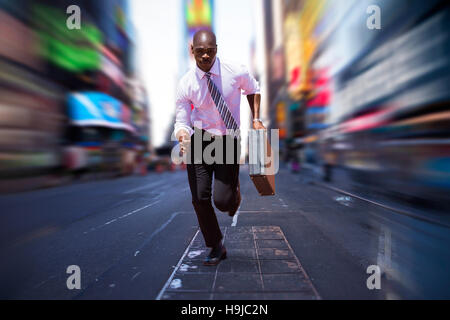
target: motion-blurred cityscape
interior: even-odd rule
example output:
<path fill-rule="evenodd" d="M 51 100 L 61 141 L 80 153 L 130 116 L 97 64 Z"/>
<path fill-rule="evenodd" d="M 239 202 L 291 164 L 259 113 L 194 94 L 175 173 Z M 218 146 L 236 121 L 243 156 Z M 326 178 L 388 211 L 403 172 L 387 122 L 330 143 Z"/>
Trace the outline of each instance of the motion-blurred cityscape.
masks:
<path fill-rule="evenodd" d="M 363 198 L 444 228 L 436 242 L 431 241 L 431 260 L 413 250 L 407 260 L 418 269 L 400 277 L 398 269 L 389 275 L 409 289 L 382 297 L 450 297 L 448 275 L 444 281 L 436 275 L 445 275 L 444 266 L 449 262 L 450 154 L 450 8 L 447 0 L 243 0 L 253 13 L 253 34 L 241 62 L 247 65 L 260 83 L 262 95 L 262 117 L 267 129 L 279 129 L 281 172 L 277 185 L 287 185 L 299 210 L 308 206 L 315 195 L 308 196 L 303 204 L 298 197 L 313 184 L 347 192 L 333 203 L 337 206 L 354 206 L 355 194 Z M 172 179 L 186 184 L 185 167 L 173 164 L 170 155 L 176 144 L 172 136 L 176 105 L 169 98 L 166 105 L 157 104 L 152 99 L 158 89 L 149 87 L 138 56 L 146 30 L 139 29 L 133 20 L 133 6 L 139 0 L 0 0 L 0 192 L 4 194 L 0 209 L 2 217 L 2 247 L 6 247 L 11 239 L 28 239 L 24 234 L 33 230 L 32 226 L 19 227 L 16 235 L 12 230 L 16 225 L 6 213 L 15 209 L 23 192 L 29 195 L 47 188 L 60 188 L 83 184 L 109 182 L 119 187 L 122 179 L 146 179 L 124 181 L 126 185 L 140 191 L 149 183 L 157 184 Z M 181 36 L 173 41 L 179 43 L 179 70 L 169 91 L 175 92 L 177 81 L 192 63 L 188 45 L 195 31 L 207 26 L 215 30 L 226 1 L 216 0 L 179 0 L 180 20 L 174 27 Z M 81 28 L 68 28 L 68 19 L 76 11 L 66 11 L 73 4 L 81 9 Z M 164 127 L 164 142 L 155 143 L 154 135 Z M 241 118 L 246 129 L 252 121 L 247 110 Z M 356 297 L 351 295 L 325 294 L 325 298 Z M 31 209 L 23 209 L 19 216 L 26 221 Z M 156 115 L 162 113 L 172 118 L 166 123 Z M 233 1 L 229 11 L 241 9 Z M 12 268 L 2 270 L 3 278 L 11 272 Z M 167 78 L 173 75 L 154 74 L 156 78 Z M 155 287 L 155 294 L 162 288 L 159 282 Z M 249 109 L 243 99 L 241 110 Z M 363 215 L 368 210 L 359 208 L 358 212 Z M 221 25 L 234 24 L 230 19 Z M 265 200 L 264 209 L 272 206 Z M 43 297 L 54 297 L 47 291 Z M 3 288 L 15 288 L 12 283 Z"/>
<path fill-rule="evenodd" d="M 67 15 L 66 10 L 74 1 L 2 1 L 0 6 L 1 100 L 1 165 L 2 191 L 21 190 L 60 182 L 66 176 L 98 172 L 124 175 L 133 173 L 136 163 L 143 162 L 150 150 L 147 90 L 136 76 L 136 66 L 134 56 L 136 46 L 131 29 L 126 1 L 82 1 L 78 3 L 82 9 L 82 29 L 69 29 L 66 25 Z"/>
<path fill-rule="evenodd" d="M 261 2 L 264 24 L 264 64 L 257 66 L 256 57 L 252 57 L 254 72 L 265 89 L 263 97 L 263 116 L 270 129 L 280 129 L 281 157 L 296 172 L 302 163 L 322 167 L 326 179 L 331 179 L 333 168 L 345 169 L 354 181 L 394 194 L 448 203 L 450 183 L 448 86 L 449 80 L 449 46 L 448 9 L 445 1 L 411 2 L 377 1 L 382 13 L 382 28 L 372 30 L 367 27 L 367 9 L 374 1 L 265 1 Z M 1 135 L 0 171 L 3 191 L 21 190 L 65 182 L 70 178 L 96 173 L 93 177 L 142 173 L 149 169 L 174 170 L 167 157 L 175 143 L 170 140 L 174 123 L 167 123 L 166 144 L 155 146 L 151 138 L 150 104 L 145 87 L 137 72 L 136 53 L 138 49 L 128 1 L 23 1 L 1 1 Z M 185 38 L 186 44 L 198 28 L 213 25 L 213 3 L 195 1 L 186 8 Z M 77 3 L 82 9 L 83 28 L 71 30 L 66 25 L 66 8 Z M 164 109 L 173 114 L 175 107 L 167 105 Z M 189 59 L 186 45 L 185 61 Z"/>

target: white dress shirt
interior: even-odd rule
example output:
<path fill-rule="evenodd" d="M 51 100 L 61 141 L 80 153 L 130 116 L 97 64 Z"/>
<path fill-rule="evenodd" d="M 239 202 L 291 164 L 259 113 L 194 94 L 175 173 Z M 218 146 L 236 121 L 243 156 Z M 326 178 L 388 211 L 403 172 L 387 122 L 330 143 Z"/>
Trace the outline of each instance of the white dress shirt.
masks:
<path fill-rule="evenodd" d="M 182 128 L 192 135 L 194 132 L 192 127 L 203 129 L 214 135 L 226 135 L 227 129 L 217 108 L 212 98 L 208 88 L 206 73 L 196 66 L 184 75 L 179 83 L 176 98 L 176 117 L 174 134 L 176 135 Z M 209 72 L 212 74 L 211 78 L 221 93 L 238 126 L 240 126 L 240 112 L 241 92 L 245 95 L 260 94 L 260 89 L 259 84 L 249 72 L 245 66 L 230 63 L 220 60 L 216 56 L 216 61 Z M 192 110 L 191 104 L 195 108 Z"/>

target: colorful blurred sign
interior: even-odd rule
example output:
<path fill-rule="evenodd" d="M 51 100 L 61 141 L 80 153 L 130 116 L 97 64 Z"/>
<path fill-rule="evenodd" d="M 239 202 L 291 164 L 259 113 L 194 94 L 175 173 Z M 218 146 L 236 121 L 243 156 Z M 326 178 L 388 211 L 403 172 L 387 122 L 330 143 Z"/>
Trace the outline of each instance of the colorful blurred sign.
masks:
<path fill-rule="evenodd" d="M 287 74 L 289 86 L 289 92 L 292 98 L 296 100 L 301 99 L 304 93 L 312 90 L 310 65 L 313 57 L 317 49 L 318 42 L 315 37 L 314 32 L 323 12 L 326 2 L 325 0 L 305 0 L 301 10 L 288 13 L 286 18 L 284 27 L 286 36 L 285 44 L 286 50 Z"/>
<path fill-rule="evenodd" d="M 279 102 L 276 107 L 276 111 L 277 127 L 280 129 L 279 136 L 282 139 L 286 138 L 286 133 L 287 135 L 286 128 L 286 106 L 285 102 Z"/>
<path fill-rule="evenodd" d="M 129 109 L 118 100 L 104 93 L 92 92 L 87 92 L 85 93 L 78 93 L 70 94 L 68 98 L 69 117 L 72 123 L 79 126 L 97 126 L 118 129 L 122 129 L 134 132 L 135 130 L 131 124 Z"/>
<path fill-rule="evenodd" d="M 190 46 L 192 42 L 193 37 L 196 32 L 202 29 L 207 28 L 213 29 L 213 8 L 214 0 L 185 0 L 184 4 L 185 6 L 186 33 L 188 48 L 189 56 L 192 62 L 193 57 L 190 51 Z"/>
<path fill-rule="evenodd" d="M 298 12 L 290 12 L 286 18 L 284 28 L 285 36 L 285 46 L 287 74 L 287 80 L 289 84 L 289 93 L 293 96 L 293 91 L 299 86 L 301 69 L 301 36 L 299 26 L 300 22 Z"/>
<path fill-rule="evenodd" d="M 101 58 L 101 70 L 117 85 L 122 88 L 124 88 L 124 85 L 125 77 L 121 69 L 118 64 L 115 63 L 106 56 L 107 55 L 102 55 Z"/>
<path fill-rule="evenodd" d="M 100 30 L 94 24 L 85 23 L 81 29 L 69 30 L 66 26 L 66 21 L 67 17 L 55 8 L 50 7 L 43 5 L 34 5 L 34 21 L 37 27 L 40 40 L 40 54 L 52 63 L 61 68 L 73 72 L 79 72 L 99 70 L 101 65 L 101 58 L 100 49 L 102 42 L 103 36 Z"/>
<path fill-rule="evenodd" d="M 327 128 L 328 126 L 329 125 L 325 124 L 326 118 L 328 112 L 328 108 L 318 107 L 311 107 L 307 109 L 306 115 L 307 129 L 312 130 L 319 130 Z"/>
<path fill-rule="evenodd" d="M 187 0 L 186 5 L 186 22 L 190 33 L 193 32 L 199 28 L 204 27 L 212 27 L 212 11 L 213 5 L 212 0 Z"/>

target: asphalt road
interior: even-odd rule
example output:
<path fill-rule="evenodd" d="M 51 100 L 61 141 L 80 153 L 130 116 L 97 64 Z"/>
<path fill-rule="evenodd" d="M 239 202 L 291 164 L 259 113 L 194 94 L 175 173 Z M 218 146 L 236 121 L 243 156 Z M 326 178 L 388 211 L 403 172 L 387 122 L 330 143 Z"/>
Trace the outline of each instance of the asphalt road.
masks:
<path fill-rule="evenodd" d="M 193 210 L 185 170 L 172 173 L 154 174 L 83 183 L 30 192 L 0 196 L 0 299 L 156 299 L 197 231 L 197 220 Z M 222 227 L 279 226 L 322 299 L 385 299 L 450 298 L 450 276 L 447 269 L 450 264 L 450 234 L 448 228 L 403 215 L 312 183 L 312 176 L 306 172 L 295 175 L 282 169 L 277 177 L 277 196 L 260 198 L 248 176 L 248 172 L 244 166 L 241 171 L 241 188 L 243 199 L 238 215 L 233 219 L 222 213 L 217 213 Z M 81 273 L 81 289 L 69 290 L 67 286 L 67 268 L 72 265 L 80 266 Z M 380 290 L 367 288 L 367 267 L 377 264 L 382 272 Z"/>

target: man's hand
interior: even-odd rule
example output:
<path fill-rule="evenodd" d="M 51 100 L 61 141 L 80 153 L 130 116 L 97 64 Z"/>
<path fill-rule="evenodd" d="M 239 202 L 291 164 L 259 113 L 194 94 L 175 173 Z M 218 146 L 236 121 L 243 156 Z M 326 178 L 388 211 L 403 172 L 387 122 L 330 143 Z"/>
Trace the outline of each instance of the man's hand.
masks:
<path fill-rule="evenodd" d="M 188 153 L 186 152 L 189 150 L 187 150 L 189 142 L 190 142 L 190 136 L 188 132 L 184 130 L 179 130 L 181 131 L 177 134 L 177 138 L 180 144 L 180 149 L 182 154 Z"/>
<path fill-rule="evenodd" d="M 253 129 L 258 130 L 266 130 L 266 129 L 262 122 L 260 121 L 254 121 L 253 124 Z"/>

